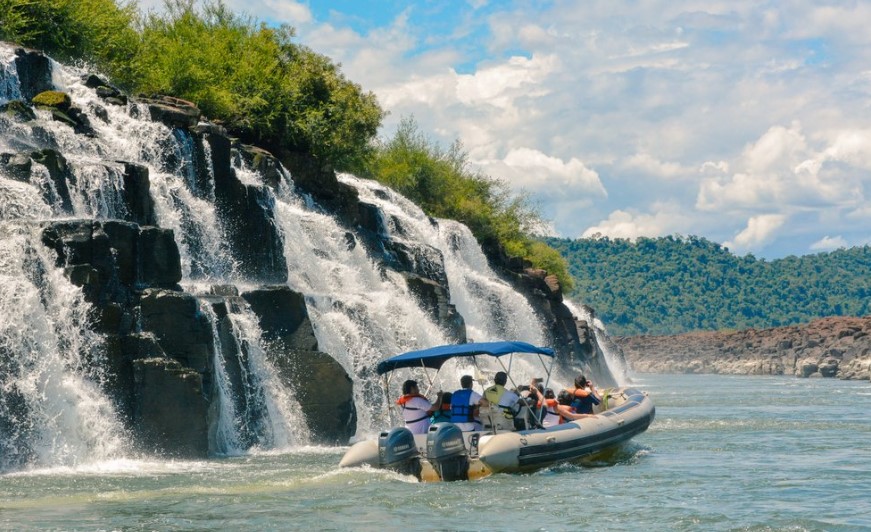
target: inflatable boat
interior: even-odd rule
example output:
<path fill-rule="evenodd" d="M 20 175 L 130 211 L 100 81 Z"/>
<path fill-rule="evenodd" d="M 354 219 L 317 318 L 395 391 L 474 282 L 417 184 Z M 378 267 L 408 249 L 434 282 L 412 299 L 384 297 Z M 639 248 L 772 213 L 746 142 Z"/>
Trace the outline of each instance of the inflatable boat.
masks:
<path fill-rule="evenodd" d="M 595 407 L 593 416 L 545 428 L 536 421 L 534 410 L 522 406 L 514 419 L 507 419 L 501 408 L 482 408 L 479 416 L 485 430 L 463 432 L 456 424 L 447 422 L 432 424 L 426 434 L 414 434 L 406 427 L 396 427 L 380 433 L 378 439 L 357 442 L 346 452 L 340 463 L 341 467 L 368 466 L 393 470 L 414 476 L 423 481 L 447 481 L 477 479 L 496 473 L 530 472 L 566 462 L 577 462 L 596 458 L 614 449 L 649 427 L 655 417 L 655 408 L 649 395 L 630 386 L 603 390 L 600 404 Z M 551 358 L 550 376 L 554 354 L 551 349 L 518 342 L 491 342 L 438 347 L 396 356 L 381 362 L 377 369 L 381 375 L 399 368 L 420 367 L 439 369 L 449 358 L 484 355 L 495 357 L 517 354 L 533 354 L 541 360 Z"/>

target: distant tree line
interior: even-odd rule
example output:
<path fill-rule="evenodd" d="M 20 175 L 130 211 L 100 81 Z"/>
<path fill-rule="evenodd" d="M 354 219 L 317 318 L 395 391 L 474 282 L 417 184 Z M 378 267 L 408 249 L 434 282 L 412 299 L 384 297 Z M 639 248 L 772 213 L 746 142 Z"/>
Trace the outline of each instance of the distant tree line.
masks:
<path fill-rule="evenodd" d="M 774 327 L 807 322 L 825 316 L 862 316 L 871 314 L 871 247 L 865 246 L 797 257 L 793 256 L 769 261 L 757 259 L 752 255 L 738 257 L 720 245 L 699 237 L 668 236 L 661 238 L 640 238 L 635 241 L 605 238 L 569 240 L 565 239 L 547 239 L 548 243 L 564 256 L 575 279 L 575 289 L 570 298 L 593 307 L 610 332 L 617 335 L 672 334 L 701 330 L 726 330 Z"/>
<path fill-rule="evenodd" d="M 513 197 L 504 181 L 475 172 L 469 166 L 458 141 L 446 151 L 425 137 L 410 118 L 404 121 L 393 139 L 383 140 L 375 138 L 385 114 L 374 95 L 344 77 L 337 63 L 294 41 L 294 29 L 288 26 L 272 26 L 232 12 L 219 0 L 166 0 L 164 11 L 140 15 L 135 2 L 109 0 L 0 0 L 0 39 L 39 49 L 62 61 L 87 63 L 130 94 L 166 94 L 196 103 L 209 119 L 222 123 L 233 136 L 279 153 L 303 153 L 340 171 L 350 171 L 388 184 L 418 203 L 429 215 L 450 218 L 466 223 L 476 237 L 490 249 L 502 250 L 558 275 L 567 290 L 572 286 L 565 260 L 554 250 L 527 235 L 527 228 L 536 224 L 539 212 L 523 197 Z"/>

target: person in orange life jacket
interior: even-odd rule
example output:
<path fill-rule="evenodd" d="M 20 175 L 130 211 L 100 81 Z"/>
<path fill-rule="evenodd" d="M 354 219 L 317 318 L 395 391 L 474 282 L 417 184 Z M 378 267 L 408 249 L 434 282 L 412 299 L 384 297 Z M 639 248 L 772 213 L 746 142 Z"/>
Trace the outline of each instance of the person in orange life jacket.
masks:
<path fill-rule="evenodd" d="M 412 380 L 406 380 L 403 384 L 402 390 L 403 394 L 396 403 L 400 405 L 405 425 L 413 434 L 426 434 L 430 425 L 430 417 L 440 404 L 434 405 L 427 399 L 419 393 L 419 389 L 416 381 Z"/>
<path fill-rule="evenodd" d="M 560 416 L 556 409 L 558 405 L 554 392 L 550 387 L 542 392 L 540 384 L 534 382 L 530 389 L 531 395 L 537 399 L 537 408 L 540 409 L 544 408 L 544 415 L 541 423 L 546 428 L 560 424 Z"/>
<path fill-rule="evenodd" d="M 449 422 L 451 419 L 451 414 L 452 392 L 441 392 L 440 399 L 440 408 L 434 411 L 430 421 L 433 424 L 441 422 Z"/>
<path fill-rule="evenodd" d="M 592 382 L 586 379 L 585 375 L 580 375 L 575 378 L 574 384 L 574 388 L 569 388 L 568 391 L 572 396 L 572 405 L 577 413 L 593 414 L 593 406 L 599 404 L 601 399 Z"/>
<path fill-rule="evenodd" d="M 478 416 L 479 407 L 489 404 L 480 394 L 472 390 L 473 378 L 469 375 L 465 375 L 461 377 L 461 389 L 453 392 L 451 400 L 451 417 L 450 421 L 455 424 L 463 431 L 471 431 L 482 430 L 482 425 Z"/>
<path fill-rule="evenodd" d="M 567 422 L 590 417 L 596 417 L 592 414 L 577 413 L 572 405 L 573 400 L 573 396 L 569 390 L 562 390 L 557 397 L 557 404 L 555 408 L 556 413 L 559 415 L 559 425 Z"/>

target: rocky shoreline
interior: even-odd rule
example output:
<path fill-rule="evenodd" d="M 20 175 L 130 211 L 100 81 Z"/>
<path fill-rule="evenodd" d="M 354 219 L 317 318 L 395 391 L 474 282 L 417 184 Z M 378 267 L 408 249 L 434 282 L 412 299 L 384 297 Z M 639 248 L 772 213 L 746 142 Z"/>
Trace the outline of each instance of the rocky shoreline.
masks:
<path fill-rule="evenodd" d="M 614 338 L 633 370 L 642 373 L 668 373 L 758 375 L 791 375 L 807 378 L 838 378 L 848 380 L 871 380 L 871 316 L 857 318 L 851 317 L 825 318 L 806 324 L 759 330 L 755 329 L 725 332 L 698 332 L 668 336 L 639 336 Z"/>

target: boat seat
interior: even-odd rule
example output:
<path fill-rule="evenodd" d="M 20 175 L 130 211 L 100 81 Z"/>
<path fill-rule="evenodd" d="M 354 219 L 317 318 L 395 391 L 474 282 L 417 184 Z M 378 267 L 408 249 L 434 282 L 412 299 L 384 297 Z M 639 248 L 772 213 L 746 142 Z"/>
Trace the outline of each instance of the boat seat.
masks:
<path fill-rule="evenodd" d="M 502 408 L 489 406 L 480 407 L 479 416 L 485 430 L 496 433 L 514 431 L 514 420 L 506 417 Z"/>

